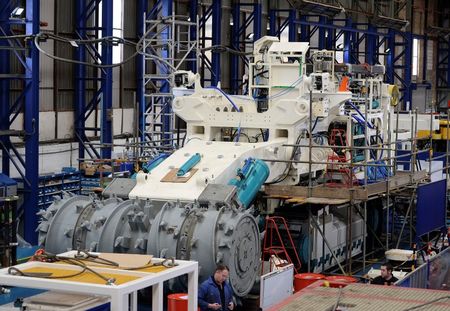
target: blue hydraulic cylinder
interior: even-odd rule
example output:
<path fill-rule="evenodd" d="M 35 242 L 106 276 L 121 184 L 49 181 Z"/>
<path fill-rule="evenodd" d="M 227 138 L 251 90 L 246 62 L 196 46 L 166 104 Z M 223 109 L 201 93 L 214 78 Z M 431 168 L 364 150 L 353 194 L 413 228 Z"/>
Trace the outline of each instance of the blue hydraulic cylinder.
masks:
<path fill-rule="evenodd" d="M 168 157 L 169 157 L 169 154 L 165 153 L 163 153 L 154 158 L 146 164 L 143 167 L 144 170 L 148 172 L 150 172 L 160 164 Z"/>
<path fill-rule="evenodd" d="M 196 153 L 180 167 L 177 173 L 177 176 L 183 176 L 193 168 L 196 164 L 200 162 L 201 158 L 201 155 L 198 153 Z"/>
<path fill-rule="evenodd" d="M 171 155 L 170 154 L 164 153 L 162 153 L 148 162 L 148 163 L 143 165 L 142 168 L 145 173 L 149 173 L 150 172 L 160 164 L 167 158 Z M 134 179 L 136 179 L 137 175 L 137 172 L 136 172 L 129 178 Z"/>
<path fill-rule="evenodd" d="M 236 178 L 231 179 L 227 185 L 232 185 L 238 188 L 237 192 L 237 196 L 240 202 L 244 208 L 248 208 L 263 184 L 267 179 L 270 173 L 270 169 L 264 161 L 258 159 L 248 158 L 245 163 L 242 169 L 238 169 Z"/>

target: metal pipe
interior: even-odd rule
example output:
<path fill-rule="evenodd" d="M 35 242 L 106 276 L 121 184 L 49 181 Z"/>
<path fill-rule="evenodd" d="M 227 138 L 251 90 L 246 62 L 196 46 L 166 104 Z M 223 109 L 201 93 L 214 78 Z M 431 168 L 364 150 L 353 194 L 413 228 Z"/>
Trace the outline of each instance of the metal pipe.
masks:
<path fill-rule="evenodd" d="M 313 108 L 312 99 L 312 90 L 310 90 L 309 103 L 309 152 L 308 165 L 309 169 L 308 180 L 308 197 L 310 197 L 312 192 L 312 112 Z"/>
<path fill-rule="evenodd" d="M 405 217 L 402 224 L 401 230 L 399 236 L 397 240 L 396 247 L 394 248 L 398 249 L 406 223 L 407 217 L 410 212 L 414 199 L 417 187 L 417 183 L 416 182 L 415 187 L 413 190 L 413 194 L 412 194 L 410 202 L 408 206 L 407 212 L 405 213 Z M 412 222 L 412 218 L 410 218 L 410 223 Z M 410 234 L 412 234 L 412 231 L 410 231 Z"/>
<path fill-rule="evenodd" d="M 365 120 L 364 124 L 365 128 L 365 146 L 369 148 L 368 121 L 368 110 L 369 106 L 368 99 L 368 95 L 366 91 L 365 101 Z M 364 221 L 363 224 L 363 271 L 365 271 L 366 265 L 365 259 L 366 255 L 366 242 L 367 228 L 366 221 Z M 364 165 L 364 185 L 367 185 L 368 179 L 368 167 Z M 365 148 L 364 153 L 364 164 L 367 165 L 367 163 L 369 156 L 369 150 Z M 364 209 L 364 219 L 368 218 L 367 217 L 367 201 L 364 201 L 363 205 Z M 367 78 L 365 82 L 366 86 L 366 90 L 367 90 L 367 83 L 368 81 Z M 374 87 L 371 87 L 371 93 Z"/>

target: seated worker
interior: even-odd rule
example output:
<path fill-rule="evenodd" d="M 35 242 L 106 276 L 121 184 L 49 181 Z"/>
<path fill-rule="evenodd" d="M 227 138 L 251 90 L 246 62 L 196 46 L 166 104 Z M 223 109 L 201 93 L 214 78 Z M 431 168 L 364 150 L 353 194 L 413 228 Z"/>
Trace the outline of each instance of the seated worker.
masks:
<path fill-rule="evenodd" d="M 231 287 L 227 281 L 229 273 L 229 269 L 227 266 L 218 264 L 216 268 L 214 275 L 211 276 L 200 285 L 198 293 L 198 304 L 201 311 L 207 311 L 212 310 L 225 311 L 234 310 L 235 306 L 233 300 L 233 292 Z"/>
<path fill-rule="evenodd" d="M 370 284 L 383 285 L 387 285 L 389 286 L 394 284 L 394 283 L 399 280 L 397 278 L 393 276 L 392 271 L 393 273 L 393 266 L 389 263 L 387 263 L 381 266 L 381 275 L 373 279 L 370 283 Z"/>

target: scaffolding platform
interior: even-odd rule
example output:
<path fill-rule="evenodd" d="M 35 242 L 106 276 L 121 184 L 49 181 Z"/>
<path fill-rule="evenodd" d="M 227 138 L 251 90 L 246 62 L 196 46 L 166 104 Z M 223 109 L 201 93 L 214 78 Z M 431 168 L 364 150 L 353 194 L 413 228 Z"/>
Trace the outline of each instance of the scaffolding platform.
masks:
<path fill-rule="evenodd" d="M 291 200 L 292 203 L 302 203 L 323 204 L 338 205 L 347 203 L 353 200 L 362 201 L 368 200 L 369 198 L 384 194 L 388 191 L 394 191 L 422 181 L 427 178 L 427 172 L 424 170 L 412 173 L 400 171 L 395 175 L 386 180 L 362 186 L 346 187 L 331 187 L 324 185 L 315 186 L 311 188 L 304 186 L 280 185 L 269 185 L 265 186 L 265 194 L 270 198 Z"/>

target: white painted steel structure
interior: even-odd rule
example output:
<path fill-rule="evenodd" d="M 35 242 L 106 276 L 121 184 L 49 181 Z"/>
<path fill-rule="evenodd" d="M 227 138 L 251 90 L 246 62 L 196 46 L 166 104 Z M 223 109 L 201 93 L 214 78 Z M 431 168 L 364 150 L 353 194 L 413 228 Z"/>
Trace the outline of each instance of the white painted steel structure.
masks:
<path fill-rule="evenodd" d="M 198 279 L 198 263 L 191 261 L 176 260 L 177 266 L 155 273 L 151 273 L 143 271 L 135 271 L 115 269 L 100 267 L 89 267 L 100 273 L 108 273 L 121 274 L 140 277 L 138 279 L 119 285 L 105 285 L 76 282 L 62 279 L 54 279 L 34 278 L 8 274 L 8 268 L 0 269 L 0 284 L 7 286 L 11 286 L 72 292 L 107 296 L 110 297 L 111 305 L 111 311 L 122 311 L 126 310 L 137 311 L 137 291 L 148 287 L 152 287 L 152 310 L 163 310 L 163 283 L 171 279 L 187 274 L 188 276 L 188 311 L 197 311 Z M 34 261 L 21 264 L 14 266 L 18 269 L 23 270 L 39 267 L 50 267 L 55 268 L 55 264 Z M 62 268 L 68 271 L 78 271 L 79 267 L 71 265 L 57 264 L 57 268 Z M 72 251 L 60 255 L 65 256 L 73 256 L 77 251 Z M 152 258 L 153 263 L 161 262 L 165 259 Z"/>

